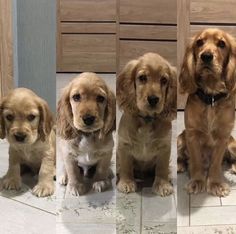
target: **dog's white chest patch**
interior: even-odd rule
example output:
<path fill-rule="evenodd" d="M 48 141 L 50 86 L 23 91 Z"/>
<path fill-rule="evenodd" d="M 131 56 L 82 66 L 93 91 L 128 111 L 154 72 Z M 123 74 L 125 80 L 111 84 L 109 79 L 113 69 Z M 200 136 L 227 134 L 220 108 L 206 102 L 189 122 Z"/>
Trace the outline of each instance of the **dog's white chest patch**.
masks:
<path fill-rule="evenodd" d="M 82 166 L 83 165 L 89 166 L 93 165 L 97 163 L 98 159 L 95 154 L 94 146 L 87 138 L 83 137 L 80 142 L 79 147 L 79 151 L 77 156 L 78 164 Z"/>

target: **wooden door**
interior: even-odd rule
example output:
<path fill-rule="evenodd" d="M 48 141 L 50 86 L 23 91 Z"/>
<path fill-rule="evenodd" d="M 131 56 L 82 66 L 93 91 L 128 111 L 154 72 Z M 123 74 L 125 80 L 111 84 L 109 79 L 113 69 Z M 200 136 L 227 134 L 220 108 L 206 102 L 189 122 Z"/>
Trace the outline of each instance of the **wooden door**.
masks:
<path fill-rule="evenodd" d="M 13 42 L 12 21 L 12 1 L 10 0 L 1 0 L 0 3 L 0 97 L 1 97 L 8 93 L 13 87 Z"/>

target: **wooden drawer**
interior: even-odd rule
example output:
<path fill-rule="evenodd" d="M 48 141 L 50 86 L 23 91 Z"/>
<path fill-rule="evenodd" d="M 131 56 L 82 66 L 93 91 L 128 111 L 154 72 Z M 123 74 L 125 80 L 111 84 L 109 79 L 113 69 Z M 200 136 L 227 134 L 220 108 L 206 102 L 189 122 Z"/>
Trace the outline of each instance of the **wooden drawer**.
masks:
<path fill-rule="evenodd" d="M 157 39 L 162 40 L 177 40 L 177 27 L 175 26 L 168 26 L 148 25 L 120 25 L 120 29 L 119 34 L 120 38 L 131 39 L 146 39 L 153 40 Z"/>
<path fill-rule="evenodd" d="M 142 23 L 155 23 L 172 24 L 176 24 L 177 20 L 177 0 L 150 0 L 146 1 L 142 0 L 129 1 L 125 0 L 120 0 L 120 22 Z"/>
<path fill-rule="evenodd" d="M 190 13 L 190 20 L 191 22 L 212 23 L 236 23 L 236 4 L 235 0 L 191 0 Z"/>
<path fill-rule="evenodd" d="M 104 72 L 115 72 L 116 60 L 115 56 L 116 56 L 116 35 L 103 35 L 69 34 L 63 34 L 61 38 L 62 47 L 61 49 L 61 53 L 60 72 L 79 72 L 83 71 Z"/>
<path fill-rule="evenodd" d="M 191 24 L 190 29 L 191 36 L 193 36 L 197 33 L 204 29 L 214 27 L 218 28 L 225 31 L 229 33 L 233 36 L 236 37 L 236 27 L 234 26 L 222 26 L 206 25 L 192 25 Z"/>
<path fill-rule="evenodd" d="M 158 53 L 169 61 L 172 65 L 176 65 L 176 55 L 177 57 L 176 50 L 177 50 L 176 46 L 176 42 L 156 41 L 132 41 L 122 40 L 120 41 L 119 62 L 119 71 L 124 67 L 126 63 L 132 59 L 134 59 L 144 54 L 144 53 L 151 52 Z"/>
<path fill-rule="evenodd" d="M 61 23 L 61 33 L 102 33 L 111 34 L 111 33 L 115 34 L 116 32 L 116 24 L 114 23 L 75 23 L 67 22 L 65 23 Z"/>
<path fill-rule="evenodd" d="M 115 21 L 116 19 L 116 0 L 60 0 L 60 20 L 63 21 Z"/>

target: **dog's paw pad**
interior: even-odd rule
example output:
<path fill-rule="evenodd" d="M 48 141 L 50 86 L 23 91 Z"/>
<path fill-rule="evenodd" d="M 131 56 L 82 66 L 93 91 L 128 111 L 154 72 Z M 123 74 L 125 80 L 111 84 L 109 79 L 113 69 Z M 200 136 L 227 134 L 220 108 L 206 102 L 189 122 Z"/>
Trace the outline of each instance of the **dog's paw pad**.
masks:
<path fill-rule="evenodd" d="M 43 197 L 52 195 L 54 192 L 54 186 L 53 182 L 52 184 L 39 184 L 41 183 L 37 184 L 32 190 L 32 192 L 35 196 L 39 197 Z"/>
<path fill-rule="evenodd" d="M 154 183 L 152 188 L 152 192 L 163 197 L 171 195 L 174 191 L 173 186 L 170 182 L 166 181 L 162 180 L 164 181 L 157 182 L 159 183 Z"/>
<path fill-rule="evenodd" d="M 2 183 L 3 188 L 9 190 L 20 190 L 21 188 L 21 179 L 11 178 L 6 177 L 6 179 L 5 177 Z"/>
<path fill-rule="evenodd" d="M 206 188 L 205 183 L 205 181 L 203 180 L 192 180 L 187 184 L 186 189 L 189 194 L 196 194 L 204 192 Z"/>
<path fill-rule="evenodd" d="M 125 193 L 131 193 L 136 191 L 137 190 L 137 186 L 135 181 L 131 180 L 120 180 L 117 186 L 117 188 L 120 192 Z"/>
<path fill-rule="evenodd" d="M 207 192 L 215 196 L 221 197 L 225 197 L 229 195 L 230 191 L 230 188 L 228 184 L 226 183 L 218 183 L 210 182 L 209 184 L 208 182 L 207 188 Z"/>
<path fill-rule="evenodd" d="M 102 181 L 97 181 L 93 183 L 93 189 L 97 192 L 102 192 L 109 188 L 110 186 L 111 188 L 111 181 L 109 180 L 100 180 Z"/>

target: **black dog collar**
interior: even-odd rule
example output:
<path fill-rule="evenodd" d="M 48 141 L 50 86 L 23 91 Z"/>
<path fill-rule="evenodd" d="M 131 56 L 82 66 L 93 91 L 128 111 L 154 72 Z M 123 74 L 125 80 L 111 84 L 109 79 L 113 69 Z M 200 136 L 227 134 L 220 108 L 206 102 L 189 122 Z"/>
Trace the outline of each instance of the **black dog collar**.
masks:
<path fill-rule="evenodd" d="M 210 105 L 213 107 L 215 103 L 216 102 L 221 99 L 226 97 L 227 95 L 227 93 L 220 93 L 215 95 L 207 94 L 201 89 L 197 89 L 196 93 L 195 93 L 205 104 Z"/>
<path fill-rule="evenodd" d="M 145 116 L 139 115 L 137 116 L 141 118 L 146 122 L 144 123 L 149 123 L 156 120 L 158 118 L 154 116 L 148 116 L 150 115 Z"/>

